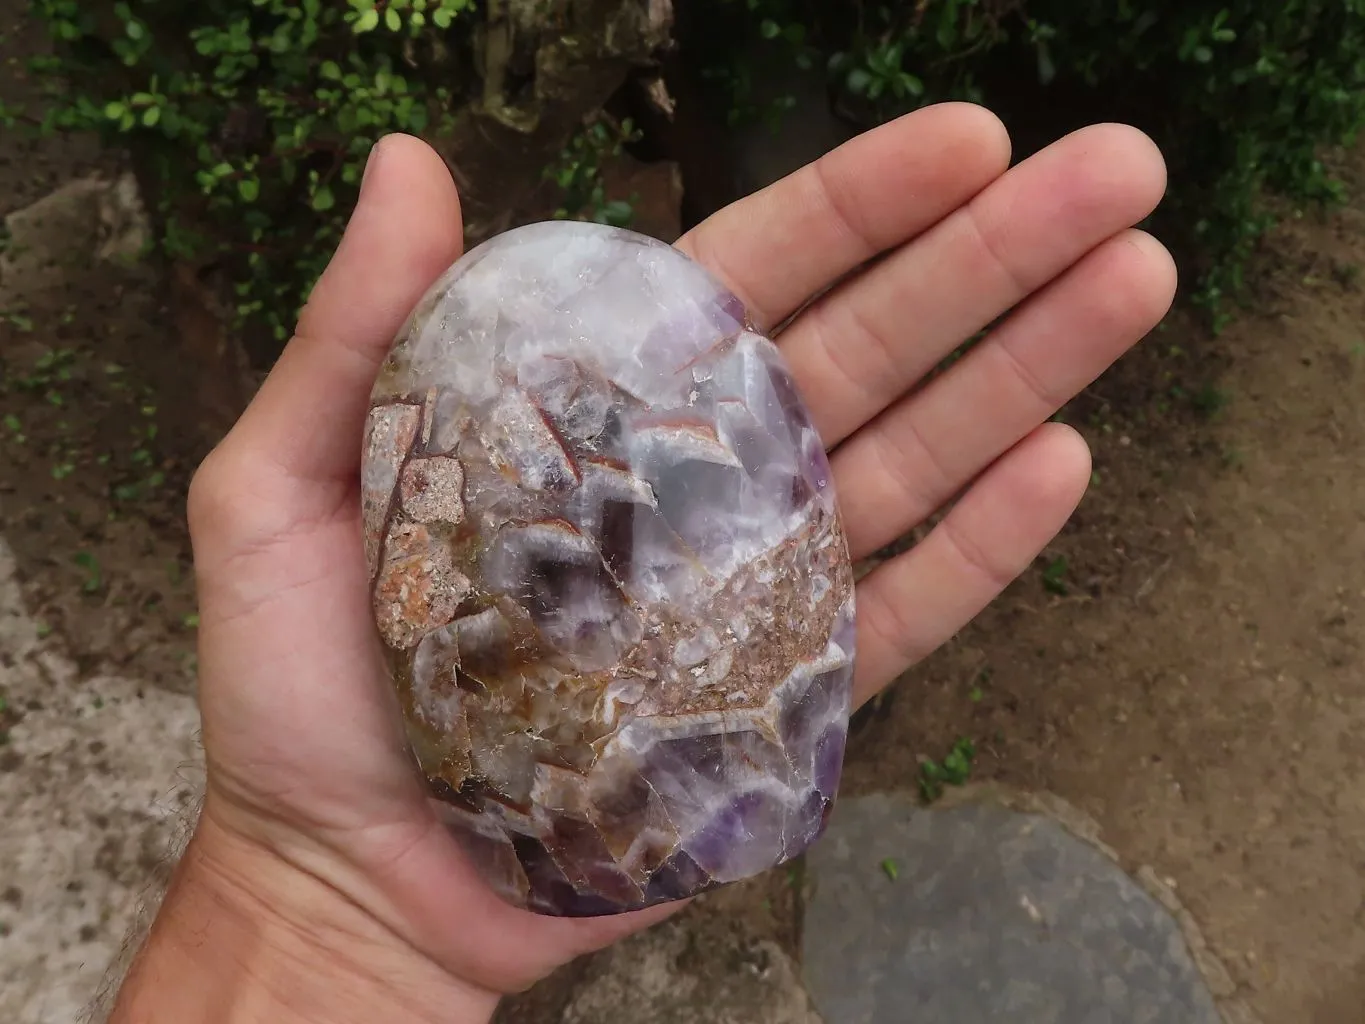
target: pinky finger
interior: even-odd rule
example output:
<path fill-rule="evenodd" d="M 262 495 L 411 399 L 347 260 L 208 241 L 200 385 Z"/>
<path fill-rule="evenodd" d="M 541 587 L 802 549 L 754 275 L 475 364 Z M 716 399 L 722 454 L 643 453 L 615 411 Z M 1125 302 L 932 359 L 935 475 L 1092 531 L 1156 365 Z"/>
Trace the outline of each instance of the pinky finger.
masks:
<path fill-rule="evenodd" d="M 1052 423 L 1039 427 L 991 466 L 919 545 L 875 570 L 858 584 L 858 648 L 854 703 L 860 705 L 915 663 L 950 639 L 1031 564 L 1043 547 L 1056 536 L 1078 504 L 1090 479 L 1090 454 L 1084 441 L 1072 428 Z"/>

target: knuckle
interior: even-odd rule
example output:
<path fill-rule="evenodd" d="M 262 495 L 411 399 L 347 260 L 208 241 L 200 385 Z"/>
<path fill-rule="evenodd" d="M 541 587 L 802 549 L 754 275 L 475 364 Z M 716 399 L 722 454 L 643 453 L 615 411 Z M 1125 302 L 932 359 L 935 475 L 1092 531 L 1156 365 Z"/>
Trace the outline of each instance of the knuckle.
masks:
<path fill-rule="evenodd" d="M 867 614 L 860 609 L 864 624 L 876 637 L 879 642 L 894 658 L 899 669 L 919 663 L 928 652 L 919 628 L 920 624 L 900 602 L 884 596 L 880 599 L 867 602 Z"/>
<path fill-rule="evenodd" d="M 239 519 L 244 510 L 242 501 L 241 472 L 237 459 L 226 445 L 219 445 L 203 460 L 191 479 L 187 497 L 187 518 L 192 537 L 198 540 L 207 539 L 221 533 Z"/>
<path fill-rule="evenodd" d="M 975 536 L 950 515 L 939 525 L 945 540 L 961 564 L 984 579 L 992 594 L 1003 590 L 1012 582 L 1022 569 L 1007 563 L 1000 553 L 990 549 L 982 538 Z"/>

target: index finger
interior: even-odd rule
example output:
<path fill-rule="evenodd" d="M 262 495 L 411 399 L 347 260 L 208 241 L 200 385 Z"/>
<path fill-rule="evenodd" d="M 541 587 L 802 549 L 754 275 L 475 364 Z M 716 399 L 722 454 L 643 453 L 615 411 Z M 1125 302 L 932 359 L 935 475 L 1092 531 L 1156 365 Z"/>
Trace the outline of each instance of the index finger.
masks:
<path fill-rule="evenodd" d="M 767 188 L 723 209 L 682 237 L 676 246 L 716 274 L 745 304 L 762 327 L 772 329 L 833 282 L 879 254 L 907 242 L 971 199 L 1009 167 L 1010 141 L 1001 120 L 982 107 L 964 103 L 946 103 L 921 109 L 859 136 Z"/>

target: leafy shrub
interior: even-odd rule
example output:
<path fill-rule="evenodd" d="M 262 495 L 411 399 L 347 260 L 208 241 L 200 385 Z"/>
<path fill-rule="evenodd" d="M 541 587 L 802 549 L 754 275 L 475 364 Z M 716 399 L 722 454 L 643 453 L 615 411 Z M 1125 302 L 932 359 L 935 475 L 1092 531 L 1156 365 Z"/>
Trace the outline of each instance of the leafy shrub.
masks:
<path fill-rule="evenodd" d="M 603 164 L 621 155 L 626 144 L 639 140 L 639 134 L 629 118 L 617 122 L 602 113 L 590 118 L 564 149 L 556 163 L 545 170 L 545 177 L 558 187 L 563 197 L 562 204 L 554 213 L 557 219 L 583 219 L 620 227 L 628 227 L 635 217 L 631 200 L 609 197 L 603 175 Z"/>
<path fill-rule="evenodd" d="M 191 5 L 168 0 L 134 0 L 102 5 L 80 0 L 34 0 L 61 48 L 52 69 L 73 79 L 70 94 L 49 113 L 49 128 L 98 131 L 132 138 L 155 183 L 164 245 L 172 255 L 201 260 L 226 258 L 236 281 L 238 317 L 263 319 L 277 338 L 283 338 L 306 291 L 323 267 L 343 228 L 342 214 L 354 201 L 369 150 L 378 136 L 392 130 L 425 134 L 452 104 L 452 94 L 474 78 L 464 47 L 470 0 L 203 0 Z"/>
<path fill-rule="evenodd" d="M 705 0 L 725 29 L 711 35 L 725 44 L 708 55 L 711 75 L 727 82 L 737 111 L 748 94 L 744 58 L 760 45 L 782 49 L 795 67 L 822 59 L 830 70 L 833 101 L 844 116 L 866 127 L 930 102 L 961 97 L 996 108 L 1028 143 L 1046 142 L 1088 120 L 1125 120 L 1154 136 L 1171 165 L 1171 195 L 1163 212 L 1166 233 L 1195 260 L 1195 298 L 1221 317 L 1223 296 L 1239 292 L 1246 260 L 1270 222 L 1263 196 L 1268 189 L 1296 200 L 1335 200 L 1341 193 L 1319 160 L 1323 145 L 1348 142 L 1365 117 L 1365 0 L 1120 0 L 1079 4 L 1069 0 L 865 0 L 836 6 L 813 0 Z"/>
<path fill-rule="evenodd" d="M 1163 234 L 1193 256 L 1195 298 L 1218 312 L 1223 296 L 1239 291 L 1248 256 L 1269 223 L 1266 190 L 1298 199 L 1338 199 L 1339 188 L 1320 163 L 1321 146 L 1347 140 L 1365 116 L 1365 0 L 1117 0 L 1087 4 L 1050 0 L 675 0 L 703 23 L 703 45 L 695 53 L 738 124 L 784 115 L 791 100 L 760 110 L 753 82 L 755 49 L 764 48 L 797 68 L 828 69 L 832 102 L 842 116 L 864 128 L 929 102 L 955 97 L 984 102 L 1003 114 L 1024 151 L 1088 120 L 1111 119 L 1135 122 L 1158 140 L 1172 168 Z M 501 0 L 412 0 L 32 0 L 61 46 L 51 68 L 73 84 L 47 118 L 50 129 L 100 129 L 130 141 L 159 200 L 162 243 L 174 255 L 223 261 L 237 284 L 237 312 L 283 338 L 298 306 L 336 242 L 374 139 L 391 130 L 441 135 L 461 101 L 494 93 L 526 67 L 488 72 L 496 11 L 542 9 Z M 625 222 L 630 210 L 603 190 L 600 165 L 635 135 L 628 123 L 593 117 L 545 173 L 564 192 L 561 215 Z"/>

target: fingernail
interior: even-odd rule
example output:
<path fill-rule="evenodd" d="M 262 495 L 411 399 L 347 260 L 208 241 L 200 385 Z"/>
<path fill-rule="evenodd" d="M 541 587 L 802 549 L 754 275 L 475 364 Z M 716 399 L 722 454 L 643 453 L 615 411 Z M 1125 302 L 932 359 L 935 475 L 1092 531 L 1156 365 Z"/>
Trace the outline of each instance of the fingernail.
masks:
<path fill-rule="evenodd" d="M 371 149 L 363 172 L 360 190 L 363 196 L 366 185 L 379 162 L 384 143 L 384 139 L 380 138 Z"/>

